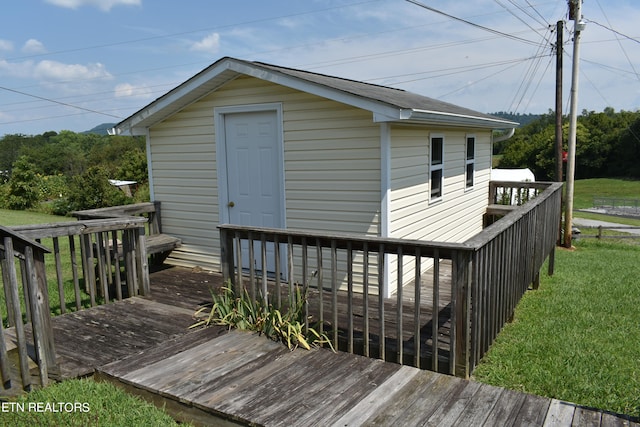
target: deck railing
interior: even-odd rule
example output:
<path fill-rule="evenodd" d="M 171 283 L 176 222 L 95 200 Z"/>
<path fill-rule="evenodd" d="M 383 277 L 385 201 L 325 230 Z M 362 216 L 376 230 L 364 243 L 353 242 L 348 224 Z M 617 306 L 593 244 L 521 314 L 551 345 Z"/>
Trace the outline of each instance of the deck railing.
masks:
<path fill-rule="evenodd" d="M 26 390 L 31 388 L 25 332 L 31 331 L 34 339 L 41 384 L 46 384 L 55 364 L 54 336 L 49 321 L 52 310 L 63 314 L 69 310 L 80 310 L 84 307 L 140 294 L 145 295 L 149 293 L 149 277 L 146 250 L 144 242 L 146 218 L 129 217 L 9 227 L 0 227 L 3 234 L 0 250 L 4 293 L 7 308 L 6 326 L 11 327 L 0 339 L 0 359 L 7 357 L 7 351 L 17 347 L 20 361 L 19 365 L 22 387 Z M 5 388 L 11 387 L 11 372 L 2 368 L 2 377 Z M 24 328 L 29 322 L 31 328 Z M 47 246 L 54 247 L 52 252 Z"/>
<path fill-rule="evenodd" d="M 306 284 L 315 281 L 316 296 L 310 299 L 308 309 L 323 330 L 329 334 L 334 346 L 352 352 L 360 351 L 364 354 L 461 376 L 468 377 L 513 312 L 517 303 L 530 284 L 536 285 L 543 262 L 550 255 L 550 273 L 553 268 L 553 257 L 560 215 L 561 184 L 537 183 L 543 190 L 523 206 L 505 211 L 505 217 L 465 243 L 433 242 L 304 231 L 258 228 L 230 225 L 220 225 L 223 275 L 237 287 L 247 287 L 252 298 L 260 294 L 278 308 L 287 300 L 280 296 L 292 292 L 295 283 Z M 394 261 L 395 295 L 389 300 L 384 297 L 390 261 Z M 413 281 L 412 296 L 404 295 L 404 287 Z M 429 295 L 423 295 L 421 283 L 429 282 Z M 273 259 L 271 272 L 260 266 L 267 265 L 269 256 Z M 407 280 L 407 271 L 411 272 L 411 279 Z"/>

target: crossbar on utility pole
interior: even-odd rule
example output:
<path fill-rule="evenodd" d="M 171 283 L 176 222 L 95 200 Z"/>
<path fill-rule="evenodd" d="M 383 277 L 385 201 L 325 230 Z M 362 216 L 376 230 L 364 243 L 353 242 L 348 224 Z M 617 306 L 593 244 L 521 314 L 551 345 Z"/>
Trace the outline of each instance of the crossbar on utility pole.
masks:
<path fill-rule="evenodd" d="M 565 247 L 571 247 L 572 243 L 572 227 L 574 188 L 575 167 L 576 145 L 577 111 L 577 102 L 579 75 L 579 43 L 581 31 L 583 31 L 585 25 L 582 19 L 581 6 L 582 0 L 569 0 L 570 14 L 575 22 L 574 27 L 573 63 L 572 70 L 571 100 L 567 163 L 566 184 L 565 220 L 564 241 Z"/>

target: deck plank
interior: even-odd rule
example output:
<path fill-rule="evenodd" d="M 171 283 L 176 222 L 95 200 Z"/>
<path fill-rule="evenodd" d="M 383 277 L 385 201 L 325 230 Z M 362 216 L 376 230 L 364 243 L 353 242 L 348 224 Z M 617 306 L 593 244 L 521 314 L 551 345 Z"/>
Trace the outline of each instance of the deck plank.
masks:
<path fill-rule="evenodd" d="M 393 396 L 406 386 L 420 371 L 411 367 L 401 366 L 394 374 L 372 392 L 368 394 L 339 419 L 333 423 L 333 427 L 339 427 L 364 424 L 372 415 L 373 411 L 379 409 L 386 404 L 391 396 Z"/>
<path fill-rule="evenodd" d="M 83 375 L 97 370 L 97 377 L 111 381 L 166 408 L 182 421 L 192 420 L 199 424 L 224 423 L 300 426 L 315 425 L 353 426 L 362 425 L 491 425 L 518 426 L 569 425 L 638 426 L 622 417 L 544 398 L 351 354 L 336 353 L 323 349 L 289 351 L 286 347 L 256 334 L 230 331 L 223 327 L 188 329 L 193 322 L 192 314 L 199 304 L 210 300 L 209 287 L 222 285 L 219 276 L 190 271 L 180 280 L 180 268 L 162 276 L 164 281 L 152 280 L 152 297 L 147 299 L 138 297 L 52 318 L 62 370 L 66 375 Z"/>

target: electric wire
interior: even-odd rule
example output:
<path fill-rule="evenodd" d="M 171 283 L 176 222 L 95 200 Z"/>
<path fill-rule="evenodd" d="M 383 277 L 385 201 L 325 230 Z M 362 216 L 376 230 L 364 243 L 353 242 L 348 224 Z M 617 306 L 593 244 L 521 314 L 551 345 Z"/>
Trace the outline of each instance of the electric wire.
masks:
<path fill-rule="evenodd" d="M 633 71 L 638 79 L 639 80 L 640 80 L 640 76 L 637 71 L 622 44 L 616 32 L 614 32 L 617 41 L 619 46 Z M 609 26 L 611 26 L 610 22 L 607 15 L 601 5 L 599 1 L 600 0 L 595 0 L 598 5 Z"/>
<path fill-rule="evenodd" d="M 506 33 L 481 25 L 472 22 L 462 18 L 454 16 L 424 4 L 416 0 L 404 0 L 406 1 L 433 12 L 447 17 L 453 20 L 464 23 L 471 26 L 514 40 L 522 42 L 529 44 L 537 45 L 537 42 L 523 38 L 515 36 L 511 34 Z"/>

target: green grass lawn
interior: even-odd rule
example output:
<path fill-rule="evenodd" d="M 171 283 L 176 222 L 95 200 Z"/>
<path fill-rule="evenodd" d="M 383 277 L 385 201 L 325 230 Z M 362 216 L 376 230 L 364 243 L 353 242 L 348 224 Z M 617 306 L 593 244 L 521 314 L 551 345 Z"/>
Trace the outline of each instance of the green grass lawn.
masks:
<path fill-rule="evenodd" d="M 555 275 L 551 277 L 542 276 L 540 290 L 528 292 L 517 307 L 514 321 L 506 326 L 474 374 L 476 380 L 491 384 L 634 416 L 640 416 L 640 265 L 640 246 L 608 241 L 577 241 L 575 251 L 557 250 Z"/>
<path fill-rule="evenodd" d="M 153 426 L 163 427 L 179 425 L 171 417 L 151 404 L 124 392 L 109 383 L 99 383 L 89 379 L 68 380 L 42 389 L 34 391 L 7 404 L 7 408 L 14 408 L 0 415 L 0 425 L 18 427 L 25 426 L 120 426 L 124 427 Z M 47 404 L 57 405 L 58 412 L 46 411 Z M 76 407 L 68 405 L 75 403 L 80 404 Z M 32 410 L 28 410 L 30 402 Z"/>

